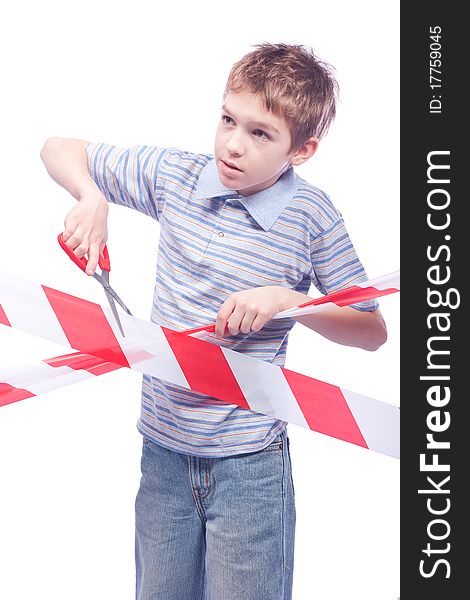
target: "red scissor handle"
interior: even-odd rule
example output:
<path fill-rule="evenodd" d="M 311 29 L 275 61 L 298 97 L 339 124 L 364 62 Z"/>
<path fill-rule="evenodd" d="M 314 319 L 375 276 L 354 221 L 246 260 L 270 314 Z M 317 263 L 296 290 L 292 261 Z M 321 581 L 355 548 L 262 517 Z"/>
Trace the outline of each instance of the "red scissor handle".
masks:
<path fill-rule="evenodd" d="M 69 257 L 81 270 L 85 272 L 87 265 L 88 261 L 85 257 L 79 258 L 75 255 L 73 251 L 67 246 L 63 238 L 62 233 L 58 234 L 58 240 L 59 244 Z M 105 244 L 103 251 L 103 257 L 100 254 L 98 264 L 103 271 L 110 271 L 110 261 L 108 251 Z"/>

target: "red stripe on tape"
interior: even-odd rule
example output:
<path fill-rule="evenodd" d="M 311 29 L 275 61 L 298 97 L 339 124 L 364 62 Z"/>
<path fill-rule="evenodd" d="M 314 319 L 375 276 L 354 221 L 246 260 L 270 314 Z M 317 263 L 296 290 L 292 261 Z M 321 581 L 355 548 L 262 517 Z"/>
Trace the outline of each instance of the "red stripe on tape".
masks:
<path fill-rule="evenodd" d="M 250 408 L 236 379 L 220 347 L 169 329 L 162 327 L 161 328 L 191 388 L 200 392 L 239 406 L 246 409 Z"/>
<path fill-rule="evenodd" d="M 4 406 L 28 398 L 36 396 L 27 390 L 20 388 L 16 388 L 8 384 L 4 383 L 0 383 L 0 406 Z"/>
<path fill-rule="evenodd" d="M 390 288 L 382 290 L 377 289 L 372 287 L 367 287 L 363 288 L 359 287 L 343 297 L 341 296 L 337 298 L 334 302 L 339 306 L 344 306 L 369 300 L 374 299 L 393 293 L 400 291 L 395 288 Z"/>
<path fill-rule="evenodd" d="M 100 305 L 72 296 L 46 286 L 42 286 L 69 342 L 73 348 L 99 356 L 105 360 L 126 367 L 130 366 L 112 330 Z"/>
<path fill-rule="evenodd" d="M 344 306 L 372 299 L 400 291 L 396 288 L 387 288 L 383 290 L 380 290 L 372 286 L 365 287 L 355 286 L 350 287 L 327 295 L 299 305 L 297 308 L 301 308 L 312 305 L 312 306 L 319 305 L 330 302 L 337 304 L 339 306 Z"/>
<path fill-rule="evenodd" d="M 84 370 L 96 376 L 119 369 L 121 366 L 114 363 L 104 361 L 101 358 L 87 354 L 78 352 L 76 353 L 68 354 L 55 357 L 49 359 L 45 359 L 42 361 L 53 367 L 67 366 L 75 370 Z"/>
<path fill-rule="evenodd" d="M 12 327 L 1 305 L 0 306 L 0 324 L 1 324 Z"/>
<path fill-rule="evenodd" d="M 367 448 L 367 444 L 339 387 L 315 379 L 283 368 L 283 373 L 305 417 L 310 429 Z"/>

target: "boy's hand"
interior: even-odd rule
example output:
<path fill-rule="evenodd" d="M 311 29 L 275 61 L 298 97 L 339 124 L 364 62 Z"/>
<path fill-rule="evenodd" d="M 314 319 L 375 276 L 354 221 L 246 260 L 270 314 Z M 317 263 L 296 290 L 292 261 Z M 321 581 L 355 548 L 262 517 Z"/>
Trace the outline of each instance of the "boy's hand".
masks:
<path fill-rule="evenodd" d="M 295 306 L 296 299 L 290 298 L 292 290 L 278 286 L 268 286 L 244 290 L 230 295 L 221 307 L 218 313 L 215 327 L 215 331 L 218 338 L 222 338 L 227 324 L 229 333 L 234 336 L 240 332 L 245 334 L 251 331 L 258 331 L 277 313 L 291 306 Z M 289 298 L 291 301 L 289 306 Z"/>
<path fill-rule="evenodd" d="M 105 198 L 101 193 L 92 192 L 83 196 L 78 203 L 67 215 L 64 222 L 65 228 L 63 234 L 63 238 L 69 248 L 72 249 L 75 255 L 80 258 L 87 254 L 88 260 L 86 271 L 87 275 L 93 275 L 96 269 L 99 257 L 102 252 L 107 240 L 107 226 L 108 204 Z"/>

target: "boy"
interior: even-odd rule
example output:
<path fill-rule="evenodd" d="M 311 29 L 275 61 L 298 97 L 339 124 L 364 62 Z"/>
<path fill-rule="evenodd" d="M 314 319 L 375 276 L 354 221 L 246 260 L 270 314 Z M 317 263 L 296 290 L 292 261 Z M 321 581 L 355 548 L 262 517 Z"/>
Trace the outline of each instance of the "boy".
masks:
<path fill-rule="evenodd" d="M 310 159 L 334 117 L 337 86 L 329 68 L 306 47 L 283 44 L 261 44 L 232 67 L 226 87 L 221 118 L 216 135 L 214 156 L 186 152 L 173 148 L 137 146 L 126 149 L 78 140 L 49 138 L 40 154 L 50 175 L 80 202 L 66 215 L 64 239 L 79 258 L 88 254 L 88 275 L 93 273 L 107 238 L 108 200 L 140 211 L 160 221 L 160 242 L 152 321 L 177 331 L 216 321 L 216 343 L 283 366 L 289 333 L 295 320 L 271 320 L 273 314 L 306 301 L 311 282 L 324 294 L 366 279 L 365 273 L 350 241 L 340 214 L 325 194 L 298 177 L 292 168 Z M 136 593 L 138 600 L 286 600 L 292 597 L 295 506 L 285 423 L 143 375 L 141 416 L 137 426 L 143 436 L 142 477 L 136 500 Z M 387 339 L 385 325 L 375 302 L 299 317 L 300 322 L 337 343 L 375 350 Z"/>

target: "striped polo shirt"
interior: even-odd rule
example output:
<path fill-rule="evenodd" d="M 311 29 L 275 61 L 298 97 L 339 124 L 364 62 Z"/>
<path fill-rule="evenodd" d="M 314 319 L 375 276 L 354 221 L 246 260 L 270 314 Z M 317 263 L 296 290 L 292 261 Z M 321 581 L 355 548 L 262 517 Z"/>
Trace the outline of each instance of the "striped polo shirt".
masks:
<path fill-rule="evenodd" d="M 160 226 L 160 238 L 151 321 L 178 331 L 215 322 L 220 305 L 234 292 L 261 286 L 283 286 L 307 294 L 311 283 L 323 294 L 366 280 L 366 275 L 353 247 L 340 214 L 325 193 L 303 180 L 290 168 L 269 188 L 246 197 L 224 187 L 219 180 L 215 161 L 211 155 L 197 154 L 172 148 L 138 145 L 125 149 L 96 142 L 87 146 L 88 167 L 90 174 L 108 201 L 137 210 L 157 220 Z M 203 457 L 219 457 L 256 451 L 264 448 L 285 428 L 286 423 L 149 376 L 143 375 L 141 413 L 137 426 L 141 434 L 158 444 L 176 451 Z M 242 333 L 219 340 L 213 334 L 211 342 L 280 366 L 284 366 L 289 332 L 295 323 L 293 319 L 270 320 L 259 332 Z M 358 310 L 374 310 L 377 306 L 375 301 L 354 305 Z"/>

